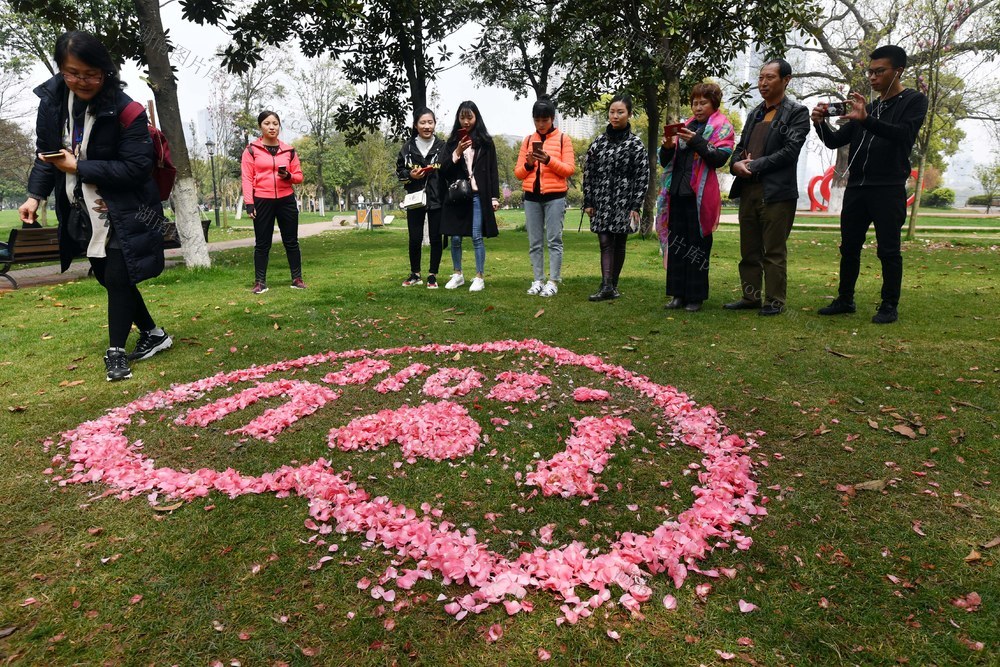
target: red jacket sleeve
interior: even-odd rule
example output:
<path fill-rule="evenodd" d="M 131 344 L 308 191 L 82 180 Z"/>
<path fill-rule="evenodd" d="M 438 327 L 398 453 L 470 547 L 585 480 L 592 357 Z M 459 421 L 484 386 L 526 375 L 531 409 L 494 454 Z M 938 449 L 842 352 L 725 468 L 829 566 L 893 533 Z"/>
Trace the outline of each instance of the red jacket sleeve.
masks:
<path fill-rule="evenodd" d="M 242 154 L 241 163 L 241 168 L 243 199 L 245 204 L 253 204 L 254 196 L 254 188 L 255 166 L 254 159 L 248 147 Z"/>

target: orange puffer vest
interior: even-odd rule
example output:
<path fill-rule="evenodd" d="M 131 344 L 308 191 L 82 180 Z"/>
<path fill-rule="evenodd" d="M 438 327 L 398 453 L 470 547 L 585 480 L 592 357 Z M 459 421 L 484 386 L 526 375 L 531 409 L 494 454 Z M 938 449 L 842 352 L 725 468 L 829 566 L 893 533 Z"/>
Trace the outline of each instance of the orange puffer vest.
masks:
<path fill-rule="evenodd" d="M 558 128 L 554 128 L 544 139 L 542 150 L 550 156 L 549 164 L 535 163 L 534 168 L 529 170 L 526 166 L 526 160 L 531 150 L 532 142 L 542 141 L 542 137 L 536 132 L 531 134 L 522 141 L 514 170 L 515 176 L 522 181 L 523 190 L 527 193 L 534 193 L 536 178 L 540 178 L 540 195 L 550 195 L 556 193 L 565 193 L 568 189 L 567 179 L 576 172 L 575 157 L 571 140 L 562 133 Z"/>

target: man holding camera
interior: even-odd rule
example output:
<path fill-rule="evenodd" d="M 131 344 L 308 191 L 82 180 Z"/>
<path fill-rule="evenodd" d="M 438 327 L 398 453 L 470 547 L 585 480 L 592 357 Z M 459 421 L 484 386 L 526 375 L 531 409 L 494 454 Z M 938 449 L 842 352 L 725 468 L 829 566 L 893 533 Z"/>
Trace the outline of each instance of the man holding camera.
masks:
<path fill-rule="evenodd" d="M 730 193 L 730 199 L 740 199 L 739 215 L 741 260 L 739 266 L 741 285 L 741 298 L 723 306 L 729 310 L 758 309 L 761 316 L 779 315 L 785 308 L 787 284 L 787 239 L 792 228 L 798 196 L 796 165 L 809 131 L 808 111 L 804 106 L 788 99 L 784 93 L 792 76 L 791 64 L 780 58 L 766 62 L 759 72 L 758 89 L 764 101 L 750 113 L 732 157 L 730 171 L 736 177 Z M 762 300 L 762 277 L 767 298 Z"/>
<path fill-rule="evenodd" d="M 838 148 L 849 144 L 848 179 L 841 215 L 840 280 L 838 295 L 830 304 L 817 312 L 822 316 L 855 313 L 854 291 L 860 268 L 860 255 L 870 225 L 874 224 L 882 275 L 881 303 L 871 322 L 885 325 L 897 321 L 903 269 L 901 250 L 901 230 L 906 217 L 906 182 L 911 172 L 910 155 L 919 130 L 925 119 L 928 107 L 927 97 L 916 90 L 904 88 L 901 81 L 907 60 L 906 52 L 898 46 L 885 45 L 870 53 L 870 63 L 866 73 L 873 92 L 880 94 L 878 101 L 865 104 L 865 99 L 860 93 L 852 92 L 841 110 L 821 101 L 813 110 L 811 117 L 821 139 L 828 148 Z M 840 110 L 849 122 L 835 131 L 824 119 Z"/>

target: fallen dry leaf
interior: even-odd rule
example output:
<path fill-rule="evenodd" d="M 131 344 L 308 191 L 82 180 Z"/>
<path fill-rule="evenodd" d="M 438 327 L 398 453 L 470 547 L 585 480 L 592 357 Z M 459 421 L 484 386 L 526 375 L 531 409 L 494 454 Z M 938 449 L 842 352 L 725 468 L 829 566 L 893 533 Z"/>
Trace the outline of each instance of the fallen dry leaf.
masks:
<path fill-rule="evenodd" d="M 910 439 L 914 439 L 917 437 L 915 431 L 908 426 L 901 424 L 897 424 L 892 427 L 892 430 Z"/>
<path fill-rule="evenodd" d="M 181 501 L 170 505 L 162 505 L 154 506 L 152 510 L 159 512 L 170 512 L 175 510 L 183 506 L 185 502 Z"/>
<path fill-rule="evenodd" d="M 983 548 L 988 549 L 1000 546 L 1000 537 L 996 537 L 989 541 L 979 545 Z"/>
<path fill-rule="evenodd" d="M 0 629 L 0 639 L 7 637 L 11 635 L 19 629 L 15 626 Z"/>
<path fill-rule="evenodd" d="M 853 488 L 857 490 L 874 491 L 881 491 L 885 489 L 887 483 L 887 479 L 879 479 L 858 483 L 853 485 Z"/>
<path fill-rule="evenodd" d="M 538 318 L 542 316 L 544 314 L 545 310 L 544 309 L 540 309 L 535 313 L 534 318 Z"/>
<path fill-rule="evenodd" d="M 977 550 L 973 549 L 970 552 L 963 560 L 968 563 L 977 562 L 982 560 L 982 555 Z"/>

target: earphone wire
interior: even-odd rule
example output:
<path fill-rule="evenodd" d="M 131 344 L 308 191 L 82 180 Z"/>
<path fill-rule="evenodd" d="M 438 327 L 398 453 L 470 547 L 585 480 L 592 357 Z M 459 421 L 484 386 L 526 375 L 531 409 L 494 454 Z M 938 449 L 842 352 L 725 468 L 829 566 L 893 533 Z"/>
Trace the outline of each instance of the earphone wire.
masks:
<path fill-rule="evenodd" d="M 862 129 L 862 134 L 858 149 L 850 159 L 843 173 L 839 172 L 834 165 L 834 172 L 840 179 L 844 179 L 848 177 L 852 164 L 860 153 L 863 147 L 865 135 L 868 134 L 869 138 L 867 154 L 869 154 L 874 138 L 873 134 L 868 133 L 866 129 Z M 879 121 L 885 106 L 885 102 L 880 95 L 878 104 L 873 107 L 871 115 Z M 888 88 L 891 88 L 899 76 L 899 71 L 894 76 Z M 870 91 L 870 104 L 873 103 L 871 96 L 874 91 Z"/>

